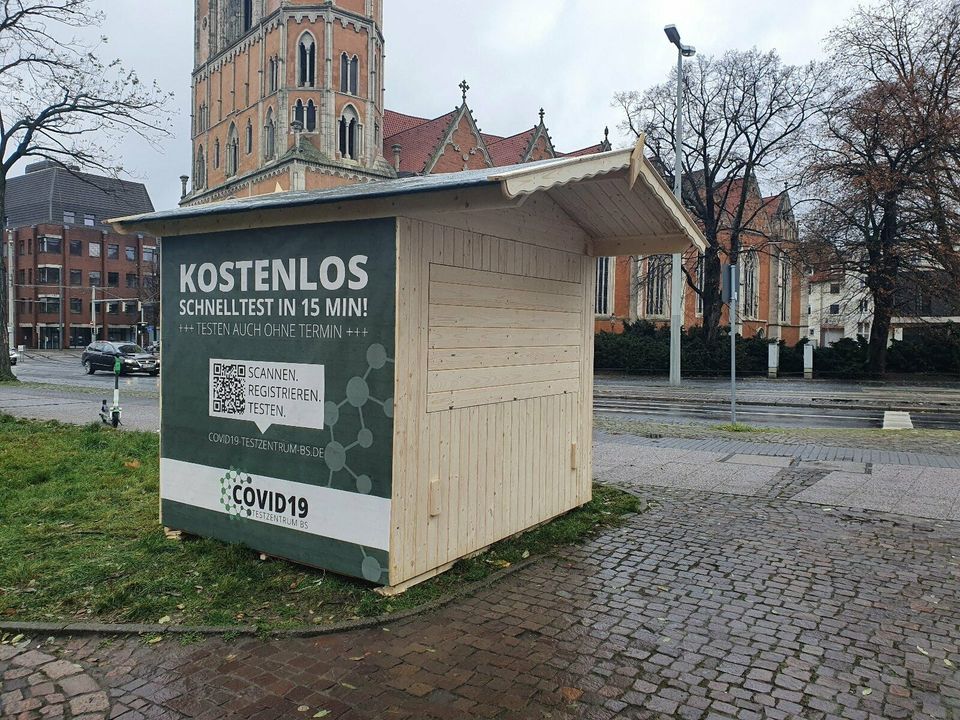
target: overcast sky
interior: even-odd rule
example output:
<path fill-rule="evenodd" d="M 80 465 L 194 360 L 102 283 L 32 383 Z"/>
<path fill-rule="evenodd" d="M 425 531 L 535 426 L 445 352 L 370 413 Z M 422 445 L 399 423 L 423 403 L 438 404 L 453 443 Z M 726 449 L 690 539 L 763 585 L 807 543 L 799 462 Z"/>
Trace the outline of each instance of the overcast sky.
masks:
<path fill-rule="evenodd" d="M 453 109 L 460 102 L 459 82 L 466 77 L 470 85 L 469 103 L 483 131 L 507 136 L 533 126 L 542 105 L 556 147 L 564 152 L 600 142 L 605 124 L 610 126 L 615 146 L 624 142 L 615 129 L 621 118 L 609 104 L 615 91 L 647 87 L 666 78 L 677 57 L 661 30 L 669 22 L 678 25 L 683 41 L 710 55 L 732 48 L 777 49 L 788 63 L 802 63 L 821 56 L 825 33 L 845 19 L 858 3 L 854 0 L 658 0 L 420 0 L 385 0 L 386 73 L 387 108 L 432 118 Z M 193 58 L 193 0 L 93 0 L 107 13 L 103 32 L 111 39 L 103 54 L 119 58 L 145 79 L 157 79 L 163 88 L 177 93 L 176 137 L 165 142 L 160 150 L 133 139 L 123 143 L 123 163 L 133 177 L 146 183 L 157 209 L 174 207 L 179 199 L 179 175 L 190 173 L 189 90 Z"/>

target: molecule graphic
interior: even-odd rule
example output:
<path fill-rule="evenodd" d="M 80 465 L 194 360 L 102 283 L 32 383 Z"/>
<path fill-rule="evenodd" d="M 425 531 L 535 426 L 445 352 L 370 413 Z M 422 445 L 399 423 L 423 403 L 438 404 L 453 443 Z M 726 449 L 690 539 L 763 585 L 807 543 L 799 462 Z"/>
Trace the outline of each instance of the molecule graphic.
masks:
<path fill-rule="evenodd" d="M 373 484 L 370 477 L 364 474 L 358 475 L 348 465 L 348 453 L 355 448 L 369 449 L 373 445 L 374 439 L 373 431 L 367 427 L 364 415 L 364 409 L 370 402 L 380 406 L 385 416 L 389 418 L 393 418 L 393 397 L 381 400 L 371 396 L 368 380 L 372 372 L 384 368 L 388 363 L 393 364 L 394 360 L 387 357 L 386 349 L 380 343 L 369 346 L 366 355 L 368 366 L 363 376 L 355 376 L 348 381 L 346 388 L 346 398 L 338 403 L 326 401 L 324 411 L 324 425 L 329 428 L 330 440 L 324 450 L 324 459 L 329 472 L 327 486 L 331 487 L 335 476 L 338 472 L 345 471 L 352 477 L 357 491 L 362 494 L 370 494 Z M 359 419 L 360 429 L 352 443 L 346 445 L 336 439 L 335 429 L 341 418 L 341 411 L 346 405 L 356 409 Z"/>

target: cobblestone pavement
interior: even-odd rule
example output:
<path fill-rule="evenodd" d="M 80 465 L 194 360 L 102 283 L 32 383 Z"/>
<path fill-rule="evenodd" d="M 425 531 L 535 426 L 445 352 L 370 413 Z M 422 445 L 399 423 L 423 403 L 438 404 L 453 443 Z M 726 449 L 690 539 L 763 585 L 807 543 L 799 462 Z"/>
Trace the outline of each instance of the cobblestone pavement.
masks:
<path fill-rule="evenodd" d="M 960 524 L 816 505 L 783 499 L 651 487 L 623 481 L 653 503 L 648 512 L 578 548 L 537 563 L 478 593 L 438 611 L 381 628 L 313 639 L 237 640 L 211 639 L 183 646 L 174 640 L 87 638 L 31 639 L 16 646 L 0 646 L 2 718 L 205 718 L 352 718 L 498 718 L 524 720 L 539 718 L 710 718 L 848 718 L 960 718 Z M 791 468 L 772 468 L 767 485 L 791 488 Z"/>

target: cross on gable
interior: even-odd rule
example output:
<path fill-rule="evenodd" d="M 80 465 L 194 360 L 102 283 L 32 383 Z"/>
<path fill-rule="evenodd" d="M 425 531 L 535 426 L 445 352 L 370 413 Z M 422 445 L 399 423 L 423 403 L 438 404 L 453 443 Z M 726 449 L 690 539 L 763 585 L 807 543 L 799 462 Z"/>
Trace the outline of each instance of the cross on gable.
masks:
<path fill-rule="evenodd" d="M 462 92 L 462 99 L 465 104 L 467 93 L 471 88 L 465 79 L 458 85 Z"/>

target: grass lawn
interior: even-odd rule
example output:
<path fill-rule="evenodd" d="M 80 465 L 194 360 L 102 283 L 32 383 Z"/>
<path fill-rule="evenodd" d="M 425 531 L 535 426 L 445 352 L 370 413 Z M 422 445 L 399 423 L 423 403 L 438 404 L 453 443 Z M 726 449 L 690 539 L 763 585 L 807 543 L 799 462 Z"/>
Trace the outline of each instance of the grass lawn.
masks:
<path fill-rule="evenodd" d="M 0 414 L 0 590 L 0 619 L 61 622 L 170 622 L 191 625 L 258 625 L 264 630 L 321 623 L 398 611 L 438 598 L 469 581 L 477 580 L 528 555 L 537 555 L 585 538 L 597 529 L 619 523 L 626 514 L 639 511 L 640 501 L 616 489 L 596 486 L 593 502 L 521 537 L 501 543 L 483 556 L 459 563 L 454 569 L 395 598 L 381 598 L 365 583 L 277 560 L 260 561 L 251 550 L 201 538 L 178 542 L 166 539 L 158 523 L 158 435 L 149 433 L 117 432 L 99 425 L 79 426 L 20 420 Z"/>

